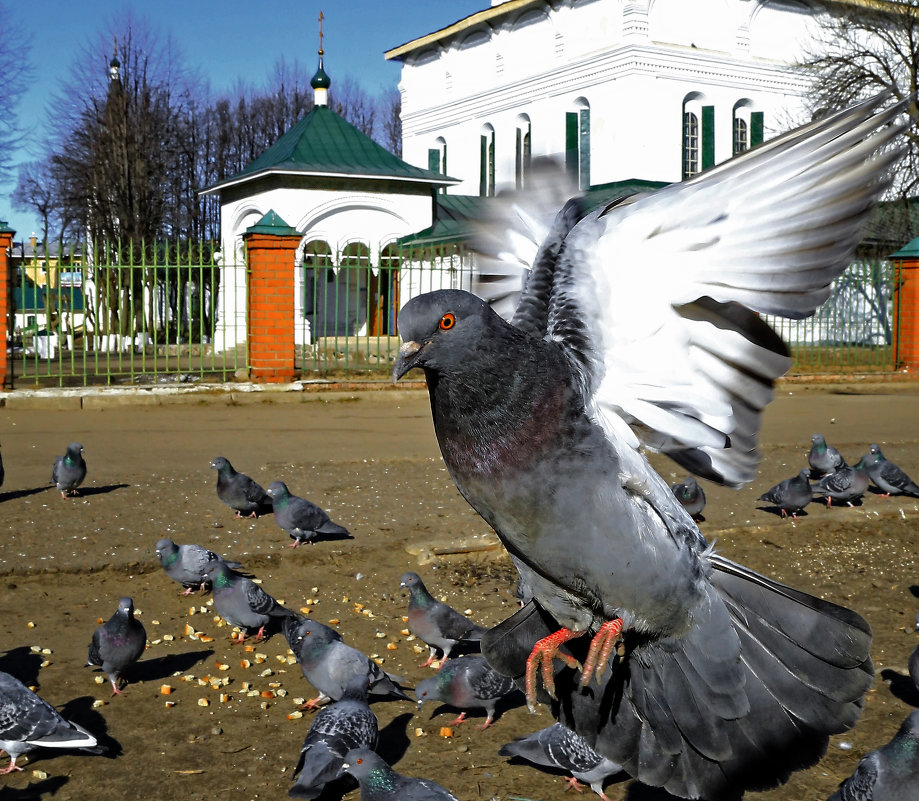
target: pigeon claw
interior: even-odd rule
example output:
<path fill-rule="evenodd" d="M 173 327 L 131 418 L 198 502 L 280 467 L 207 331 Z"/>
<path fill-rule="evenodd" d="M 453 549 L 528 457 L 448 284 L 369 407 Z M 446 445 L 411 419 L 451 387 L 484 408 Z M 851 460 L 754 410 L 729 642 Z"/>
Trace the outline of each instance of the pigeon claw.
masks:
<path fill-rule="evenodd" d="M 604 666 L 608 663 L 613 650 L 619 641 L 623 626 L 623 621 L 618 618 L 604 623 L 592 640 L 584 666 L 579 685 L 583 688 L 589 683 L 598 666 L 601 666 L 601 675 Z"/>
<path fill-rule="evenodd" d="M 579 793 L 583 793 L 583 788 L 579 781 L 573 776 L 566 778 L 566 782 L 565 793 L 569 790 L 574 790 Z"/>
<path fill-rule="evenodd" d="M 14 771 L 23 771 L 23 768 L 16 765 L 14 759 L 7 768 L 0 770 L 0 775 L 5 775 L 10 773 Z"/>
<path fill-rule="evenodd" d="M 569 667 L 578 668 L 579 664 L 573 657 L 559 652 L 559 648 L 562 644 L 583 634 L 566 628 L 563 628 L 540 640 L 535 644 L 526 664 L 525 683 L 527 707 L 531 713 L 535 713 L 536 703 L 536 678 L 537 668 L 541 669 L 544 689 L 555 698 L 555 690 L 553 668 L 552 662 L 555 657 L 562 659 Z"/>
<path fill-rule="evenodd" d="M 462 711 L 459 716 L 452 721 L 447 724 L 447 726 L 453 726 L 458 725 L 462 723 L 466 720 L 466 713 Z"/>

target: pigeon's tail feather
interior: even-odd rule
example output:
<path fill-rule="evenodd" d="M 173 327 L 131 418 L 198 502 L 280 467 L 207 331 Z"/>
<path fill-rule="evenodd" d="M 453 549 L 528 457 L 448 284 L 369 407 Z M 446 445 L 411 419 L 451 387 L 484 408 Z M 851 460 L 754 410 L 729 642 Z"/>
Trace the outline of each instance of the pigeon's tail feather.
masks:
<path fill-rule="evenodd" d="M 467 642 L 480 642 L 483 636 L 489 630 L 486 628 L 478 625 L 474 625 L 460 637 L 460 641 Z"/>
<path fill-rule="evenodd" d="M 341 536 L 350 537 L 350 533 L 348 529 L 329 520 L 316 529 L 317 532 L 326 535 Z"/>
<path fill-rule="evenodd" d="M 617 762 L 636 779 L 683 797 L 715 799 L 737 798 L 746 789 L 763 789 L 785 780 L 792 771 L 813 763 L 825 752 L 829 735 L 849 729 L 857 720 L 874 673 L 869 656 L 871 636 L 867 623 L 855 613 L 781 585 L 713 554 L 711 582 L 693 617 L 693 627 L 682 635 L 652 638 L 627 630 L 624 636 L 625 656 L 614 658 L 613 667 L 582 691 L 578 687 L 580 673 L 557 662 L 555 715 L 604 756 Z M 537 604 L 530 604 L 482 638 L 483 653 L 495 669 L 519 680 L 534 642 L 559 627 Z M 572 655 L 584 662 L 587 637 L 566 643 Z"/>

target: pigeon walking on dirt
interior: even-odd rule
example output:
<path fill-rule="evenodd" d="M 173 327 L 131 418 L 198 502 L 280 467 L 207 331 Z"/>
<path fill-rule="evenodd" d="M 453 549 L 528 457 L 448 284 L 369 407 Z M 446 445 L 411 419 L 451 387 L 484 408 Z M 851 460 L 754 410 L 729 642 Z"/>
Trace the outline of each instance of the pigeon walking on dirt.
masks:
<path fill-rule="evenodd" d="M 118 686 L 124 677 L 124 671 L 139 660 L 146 647 L 146 632 L 143 624 L 134 617 L 134 605 L 131 597 L 124 597 L 119 600 L 118 607 L 112 617 L 95 629 L 89 648 L 87 666 L 100 666 L 108 676 L 113 689 L 113 695 L 124 695 Z"/>
<path fill-rule="evenodd" d="M 79 443 L 70 443 L 67 447 L 64 455 L 57 457 L 53 465 L 50 483 L 55 484 L 63 498 L 78 495 L 77 489 L 85 479 L 87 468 L 83 456 L 83 446 Z"/>
<path fill-rule="evenodd" d="M 566 789 L 575 789 L 580 792 L 579 781 L 587 784 L 604 801 L 610 801 L 604 792 L 604 782 L 610 777 L 622 771 L 621 766 L 600 755 L 578 734 L 559 723 L 548 727 L 504 745 L 499 751 L 501 756 L 519 757 L 541 766 L 560 769 L 570 774 Z"/>
<path fill-rule="evenodd" d="M 97 739 L 82 727 L 65 719 L 59 712 L 16 678 L 5 672 L 0 672 L 0 749 L 8 753 L 11 761 L 7 767 L 0 770 L 0 775 L 24 770 L 15 763 L 19 757 L 40 747 L 63 749 L 79 749 L 94 753 L 100 753 L 102 749 L 97 746 Z"/>
<path fill-rule="evenodd" d="M 156 544 L 156 553 L 167 576 L 186 588 L 183 595 L 188 595 L 198 588 L 202 593 L 210 583 L 206 571 L 211 562 L 221 561 L 233 570 L 243 567 L 239 562 L 224 560 L 221 556 L 210 550 L 195 544 L 176 545 L 171 539 L 161 539 Z"/>
<path fill-rule="evenodd" d="M 783 518 L 790 515 L 797 520 L 797 512 L 801 511 L 813 498 L 813 489 L 809 480 L 809 471 L 805 469 L 796 476 L 783 480 L 760 496 L 759 500 L 765 501 L 772 504 L 779 509 Z"/>
<path fill-rule="evenodd" d="M 217 485 L 216 490 L 218 498 L 228 506 L 236 511 L 236 518 L 247 517 L 252 518 L 272 512 L 272 502 L 265 489 L 250 477 L 245 474 L 237 472 L 226 458 L 218 456 L 210 462 L 210 467 L 217 470 Z"/>
<path fill-rule="evenodd" d="M 905 801 L 919 798 L 919 710 L 914 710 L 904 721 L 897 733 L 889 742 L 878 749 L 869 753 L 860 760 L 854 774 L 844 781 L 828 801 Z"/>
<path fill-rule="evenodd" d="M 592 208 L 580 197 L 568 203 L 552 222 L 519 207 L 491 254 L 531 268 L 510 324 L 468 291 L 440 290 L 412 298 L 399 313 L 402 344 L 392 377 L 397 380 L 414 367 L 425 371 L 436 435 L 446 466 L 461 493 L 497 533 L 534 593 L 534 601 L 482 637 L 482 653 L 499 672 L 522 680 L 534 705 L 540 681 L 557 717 L 638 780 L 684 797 L 713 799 L 739 795 L 748 786 L 775 783 L 824 753 L 829 736 L 855 725 L 872 681 L 870 626 L 856 613 L 770 580 L 716 553 L 639 449 L 643 445 L 666 453 L 692 473 L 734 487 L 755 478 L 761 413 L 773 395 L 773 381 L 791 366 L 787 347 L 759 315 L 808 316 L 828 297 L 831 282 L 847 265 L 871 210 L 889 184 L 887 173 L 899 155 L 907 101 L 886 108 L 883 95 L 773 140 L 693 178 L 646 195 Z"/>
<path fill-rule="evenodd" d="M 432 780 L 410 777 L 397 773 L 378 755 L 370 749 L 353 749 L 345 755 L 344 769 L 359 782 L 361 801 L 459 801 L 453 794 Z"/>
<path fill-rule="evenodd" d="M 447 725 L 456 725 L 466 720 L 466 709 L 486 709 L 486 718 L 480 729 L 488 728 L 493 722 L 497 702 L 512 692 L 516 692 L 516 685 L 512 679 L 496 672 L 480 654 L 469 654 L 445 662 L 438 674 L 420 681 L 416 687 L 417 708 L 420 710 L 426 701 L 439 701 L 461 710 L 461 714 Z"/>
<path fill-rule="evenodd" d="M 280 527 L 288 532 L 293 541 L 290 547 L 296 547 L 305 542 L 310 542 L 319 535 L 335 537 L 350 537 L 348 529 L 333 522 L 325 511 L 307 499 L 291 494 L 284 482 L 276 481 L 271 484 L 267 491 L 272 500 L 275 520 Z"/>
<path fill-rule="evenodd" d="M 256 641 L 262 640 L 265 635 L 265 628 L 272 618 L 292 618 L 293 613 L 264 591 L 252 580 L 233 571 L 222 561 L 210 562 L 205 570 L 205 574 L 212 587 L 214 606 L 216 612 L 232 625 L 239 627 L 241 631 L 239 639 L 233 641 L 240 644 L 246 639 L 248 629 L 257 628 Z"/>
<path fill-rule="evenodd" d="M 812 470 L 812 476 L 817 477 L 827 475 L 847 466 L 844 458 L 836 448 L 828 446 L 823 435 L 819 434 L 812 434 L 812 447 L 808 454 L 808 462 Z"/>
<path fill-rule="evenodd" d="M 832 505 L 833 501 L 845 503 L 849 506 L 853 506 L 855 501 L 861 499 L 867 490 L 870 482 L 865 460 L 861 459 L 855 466 L 845 466 L 840 468 L 835 472 L 825 476 L 819 480 L 816 486 L 817 493 L 826 497 L 828 507 Z"/>
<path fill-rule="evenodd" d="M 898 466 L 884 457 L 879 445 L 871 444 L 869 450 L 869 454 L 863 458 L 870 478 L 886 497 L 896 494 L 904 494 L 919 498 L 919 486 Z"/>
<path fill-rule="evenodd" d="M 400 587 L 409 589 L 410 594 L 408 612 L 408 629 L 418 638 L 429 646 L 429 658 L 420 666 L 427 667 L 433 662 L 438 648 L 443 652 L 443 661 L 447 660 L 452 650 L 459 641 L 476 642 L 480 640 L 486 629 L 476 624 L 465 616 L 445 603 L 437 600 L 431 595 L 416 572 L 406 572 L 401 578 Z"/>
<path fill-rule="evenodd" d="M 401 679 L 387 673 L 361 651 L 346 644 L 337 631 L 308 618 L 285 621 L 284 630 L 289 646 L 296 657 L 305 678 L 319 693 L 318 697 L 306 701 L 305 708 L 316 708 L 329 699 L 337 700 L 342 697 L 349 682 L 356 676 L 370 676 L 369 692 L 370 696 L 395 697 L 405 700 L 411 700 L 400 687 Z"/>
<path fill-rule="evenodd" d="M 701 515 L 706 503 L 706 498 L 703 490 L 694 476 L 688 476 L 683 482 L 679 483 L 673 484 L 671 488 L 676 497 L 690 516 L 694 519 L 698 519 Z"/>
<path fill-rule="evenodd" d="M 367 703 L 370 676 L 353 676 L 340 700 L 320 710 L 317 714 L 304 741 L 295 771 L 294 783 L 288 793 L 291 798 L 315 799 L 322 791 L 326 784 L 344 775 L 344 755 L 350 750 L 356 748 L 372 749 L 376 747 L 378 736 L 378 720 Z"/>

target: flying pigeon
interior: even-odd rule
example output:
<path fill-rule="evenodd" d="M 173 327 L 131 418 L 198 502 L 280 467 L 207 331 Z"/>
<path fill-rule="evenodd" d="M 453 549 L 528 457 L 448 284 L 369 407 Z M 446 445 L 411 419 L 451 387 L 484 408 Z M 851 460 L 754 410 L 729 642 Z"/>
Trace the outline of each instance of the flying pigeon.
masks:
<path fill-rule="evenodd" d="M 370 749 L 352 749 L 345 756 L 343 768 L 359 782 L 362 801 L 458 801 L 454 795 L 440 785 L 430 780 L 405 776 L 396 772 L 378 755 Z"/>
<path fill-rule="evenodd" d="M 272 500 L 275 520 L 280 527 L 288 532 L 293 541 L 290 547 L 296 547 L 304 542 L 311 542 L 317 535 L 350 536 L 347 529 L 333 522 L 325 511 L 307 499 L 291 494 L 283 482 L 277 481 L 270 484 L 267 492 Z"/>
<path fill-rule="evenodd" d="M 914 710 L 906 718 L 895 735 L 889 742 L 878 749 L 869 753 L 860 760 L 854 773 L 842 783 L 828 801 L 902 801 L 919 798 L 919 710 Z"/>
<path fill-rule="evenodd" d="M 586 783 L 604 801 L 610 801 L 604 792 L 603 786 L 606 779 L 622 771 L 620 766 L 599 754 L 579 735 L 559 723 L 548 727 L 504 745 L 499 751 L 501 756 L 519 757 L 541 766 L 560 769 L 572 775 L 567 780 L 569 788 L 580 790 L 578 781 Z"/>
<path fill-rule="evenodd" d="M 272 511 L 272 504 L 271 499 L 264 488 L 247 475 L 237 472 L 225 457 L 217 457 L 211 461 L 210 466 L 217 470 L 217 486 L 216 490 L 218 498 L 228 506 L 236 511 L 236 519 L 245 516 L 252 518 Z"/>
<path fill-rule="evenodd" d="M 689 476 L 681 483 L 672 484 L 671 489 L 676 497 L 686 510 L 689 515 L 695 519 L 699 518 L 706 504 L 706 500 L 704 492 L 694 476 Z"/>
<path fill-rule="evenodd" d="M 837 470 L 847 466 L 845 460 L 837 449 L 827 445 L 824 436 L 820 434 L 812 434 L 812 446 L 808 454 L 808 462 L 812 470 L 812 475 L 816 477 L 831 474 Z"/>
<path fill-rule="evenodd" d="M 438 674 L 420 681 L 415 688 L 417 707 L 420 711 L 425 701 L 440 701 L 461 710 L 461 714 L 448 725 L 457 725 L 466 719 L 466 709 L 486 709 L 486 721 L 478 728 L 484 729 L 490 726 L 493 720 L 497 701 L 517 689 L 513 680 L 496 672 L 480 654 L 468 654 L 445 662 Z"/>
<path fill-rule="evenodd" d="M 237 569 L 243 566 L 237 562 L 224 560 L 216 553 L 196 544 L 176 545 L 171 539 L 161 539 L 156 544 L 156 553 L 167 576 L 186 588 L 183 595 L 188 595 L 194 590 L 199 588 L 203 592 L 208 584 L 206 569 L 211 562 L 222 561 L 231 569 Z"/>
<path fill-rule="evenodd" d="M 0 672 L 0 748 L 10 754 L 10 764 L 0 771 L 0 775 L 24 770 L 15 763 L 21 755 L 32 751 L 39 747 L 86 750 L 92 753 L 101 753 L 95 737 L 79 725 L 66 720 L 58 711 L 9 673 Z"/>
<path fill-rule="evenodd" d="M 448 605 L 435 599 L 429 592 L 416 572 L 406 572 L 401 578 L 400 587 L 409 589 L 410 594 L 408 612 L 408 626 L 411 632 L 429 646 L 429 657 L 421 666 L 427 668 L 434 660 L 437 649 L 443 651 L 443 661 L 447 659 L 454 646 L 460 641 L 479 641 L 486 629 L 474 623 L 465 616 Z"/>
<path fill-rule="evenodd" d="M 67 447 L 64 455 L 57 457 L 53 465 L 50 483 L 54 483 L 64 499 L 69 495 L 74 496 L 78 494 L 77 489 L 85 479 L 87 468 L 83 456 L 83 446 L 79 443 L 70 443 Z"/>
<path fill-rule="evenodd" d="M 337 631 L 308 618 L 285 621 L 284 630 L 289 646 L 296 657 L 304 676 L 320 694 L 306 702 L 305 708 L 316 708 L 329 699 L 337 700 L 342 697 L 349 682 L 355 676 L 370 676 L 369 695 L 374 696 L 394 696 L 406 700 L 411 700 L 399 686 L 401 679 L 385 672 L 364 653 L 344 643 L 341 636 Z"/>
<path fill-rule="evenodd" d="M 144 626 L 134 616 L 134 605 L 131 597 L 123 597 L 119 601 L 117 610 L 110 619 L 96 628 L 89 646 L 87 666 L 100 666 L 108 676 L 113 689 L 113 695 L 124 695 L 118 687 L 126 668 L 138 661 L 146 646 L 146 634 Z"/>
<path fill-rule="evenodd" d="M 831 506 L 833 501 L 843 502 L 852 507 L 854 501 L 860 499 L 868 489 L 869 479 L 866 462 L 863 457 L 854 467 L 846 466 L 839 468 L 836 472 L 826 475 L 817 482 L 816 489 L 817 493 L 827 498 L 827 506 Z"/>
<path fill-rule="evenodd" d="M 888 497 L 893 494 L 902 494 L 919 497 L 919 486 L 898 466 L 885 458 L 878 444 L 872 444 L 869 449 L 870 453 L 863 458 L 866 465 L 869 476 L 875 485 Z"/>
<path fill-rule="evenodd" d="M 813 491 L 809 479 L 809 471 L 805 469 L 796 476 L 782 481 L 765 492 L 759 499 L 772 504 L 779 509 L 783 518 L 790 514 L 795 520 L 798 512 L 802 510 L 813 498 Z"/>
<path fill-rule="evenodd" d="M 304 741 L 296 768 L 294 783 L 288 793 L 290 797 L 312 799 L 319 795 L 326 784 L 344 775 L 343 767 L 344 755 L 353 748 L 376 748 L 378 736 L 378 720 L 367 703 L 369 683 L 369 676 L 356 675 L 351 678 L 340 700 L 320 710 L 316 716 Z"/>
<path fill-rule="evenodd" d="M 755 478 L 761 413 L 772 397 L 774 380 L 791 366 L 787 348 L 759 314 L 805 317 L 828 297 L 831 282 L 847 265 L 874 204 L 889 184 L 887 172 L 898 157 L 906 100 L 883 110 L 883 95 L 772 140 L 686 182 L 596 208 L 576 197 L 548 224 L 521 209 L 503 247 L 531 268 L 510 324 L 468 291 L 440 290 L 414 297 L 399 312 L 400 349 L 392 378 L 419 367 L 425 371 L 436 435 L 446 465 L 461 494 L 497 533 L 534 593 L 534 601 L 483 637 L 482 652 L 498 671 L 524 680 L 530 705 L 535 703 L 539 676 L 555 715 L 636 779 L 679 796 L 711 798 L 786 779 L 792 770 L 824 753 L 829 735 L 854 726 L 872 682 L 870 626 L 856 613 L 769 580 L 715 552 L 639 448 L 662 450 L 694 474 L 735 487 Z"/>
<path fill-rule="evenodd" d="M 209 562 L 204 572 L 212 587 L 214 608 L 228 623 L 241 629 L 240 638 L 233 642 L 242 643 L 246 638 L 248 629 L 258 627 L 256 641 L 263 639 L 265 628 L 271 618 L 288 618 L 294 614 L 269 595 L 257 584 L 247 577 L 234 572 L 222 561 Z"/>

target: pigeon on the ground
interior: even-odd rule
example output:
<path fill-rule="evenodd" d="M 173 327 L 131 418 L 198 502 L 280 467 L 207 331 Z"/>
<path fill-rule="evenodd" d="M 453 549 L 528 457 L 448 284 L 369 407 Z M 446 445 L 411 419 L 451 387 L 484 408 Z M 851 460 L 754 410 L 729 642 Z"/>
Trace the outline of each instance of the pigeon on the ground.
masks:
<path fill-rule="evenodd" d="M 561 769 L 572 775 L 567 780 L 569 788 L 580 790 L 578 781 L 586 783 L 603 801 L 610 801 L 604 792 L 604 782 L 610 777 L 623 771 L 621 766 L 599 754 L 578 734 L 559 723 L 548 727 L 504 745 L 499 751 L 501 756 L 519 757 L 541 766 Z"/>
<path fill-rule="evenodd" d="M 812 476 L 817 477 L 831 474 L 837 470 L 847 466 L 844 458 L 836 448 L 828 446 L 823 435 L 819 434 L 812 434 L 812 447 L 808 454 L 808 462 L 813 472 Z"/>
<path fill-rule="evenodd" d="M 796 476 L 784 480 L 772 487 L 760 496 L 759 500 L 771 503 L 779 509 L 783 518 L 790 514 L 795 519 L 798 512 L 802 510 L 813 498 L 813 491 L 809 479 L 809 471 L 804 469 Z"/>
<path fill-rule="evenodd" d="M 69 495 L 78 495 L 77 489 L 85 479 L 87 468 L 83 456 L 83 446 L 79 443 L 70 443 L 67 447 L 64 455 L 57 457 L 53 465 L 50 483 L 54 483 L 64 499 Z"/>
<path fill-rule="evenodd" d="M 272 502 L 265 489 L 246 474 L 237 472 L 225 457 L 217 457 L 211 461 L 210 466 L 217 470 L 217 486 L 216 490 L 218 498 L 228 506 L 236 511 L 236 518 L 246 516 L 251 518 L 272 512 Z"/>
<path fill-rule="evenodd" d="M 643 445 L 665 452 L 694 474 L 732 486 L 754 479 L 761 413 L 772 397 L 774 380 L 791 366 L 787 347 L 759 315 L 808 316 L 828 297 L 831 281 L 847 266 L 869 213 L 889 184 L 888 171 L 900 154 L 907 100 L 883 109 L 889 97 L 880 96 L 770 141 L 683 183 L 595 208 L 575 198 L 548 225 L 522 208 L 493 255 L 514 252 L 531 269 L 510 325 L 474 294 L 444 289 L 412 298 L 399 312 L 400 351 L 392 375 L 397 380 L 414 367 L 425 371 L 436 435 L 446 465 L 459 490 L 500 537 L 534 592 L 534 601 L 484 636 L 481 650 L 493 667 L 524 682 L 534 704 L 541 665 L 545 699 L 558 695 L 553 714 L 638 780 L 680 796 L 713 799 L 782 780 L 824 752 L 830 735 L 854 726 L 873 678 L 870 626 L 856 613 L 769 580 L 715 552 L 639 449 Z"/>
<path fill-rule="evenodd" d="M 272 500 L 275 520 L 280 527 L 288 532 L 293 541 L 289 547 L 296 547 L 304 542 L 311 542 L 317 535 L 342 536 L 346 537 L 350 536 L 348 529 L 333 522 L 325 511 L 307 499 L 291 494 L 283 482 L 277 481 L 269 485 L 267 492 Z"/>
<path fill-rule="evenodd" d="M 919 486 L 898 466 L 884 457 L 879 444 L 870 444 L 869 453 L 864 458 L 869 476 L 873 482 L 882 492 L 886 496 L 897 494 L 902 494 L 919 497 Z"/>
<path fill-rule="evenodd" d="M 443 661 L 447 660 L 452 649 L 460 641 L 478 642 L 487 629 L 478 625 L 445 603 L 437 600 L 429 593 L 418 574 L 413 572 L 406 572 L 401 578 L 400 587 L 409 589 L 410 594 L 408 612 L 408 627 L 411 632 L 429 646 L 429 658 L 420 666 L 427 667 L 434 661 L 437 648 L 443 652 Z"/>
<path fill-rule="evenodd" d="M 24 770 L 15 763 L 21 755 L 32 751 L 39 747 L 86 750 L 92 753 L 100 753 L 96 738 L 82 727 L 65 719 L 58 711 L 17 679 L 6 672 L 0 672 L 0 748 L 8 753 L 11 761 L 7 767 L 0 770 L 0 775 Z"/>
<path fill-rule="evenodd" d="M 417 708 L 420 710 L 426 701 L 439 701 L 461 710 L 460 715 L 447 725 L 457 725 L 466 719 L 466 709 L 486 709 L 486 718 L 480 729 L 488 728 L 493 722 L 497 701 L 517 690 L 512 678 L 500 674 L 493 669 L 481 654 L 468 654 L 446 661 L 437 675 L 421 680 L 416 687 Z"/>
<path fill-rule="evenodd" d="M 854 773 L 842 783 L 828 801 L 914 801 L 919 798 L 919 710 L 914 710 L 906 718 L 893 738 L 880 748 L 867 754 L 860 760 Z"/>
<path fill-rule="evenodd" d="M 306 701 L 305 708 L 316 708 L 329 699 L 336 700 L 341 698 L 349 681 L 355 676 L 370 676 L 369 695 L 374 696 L 393 696 L 406 700 L 411 700 L 399 685 L 402 680 L 385 672 L 365 654 L 343 642 L 341 636 L 337 631 L 309 618 L 285 621 L 284 633 L 305 677 L 319 693 L 317 697 Z"/>
<path fill-rule="evenodd" d="M 143 624 L 134 617 L 134 605 L 131 597 L 124 597 L 119 600 L 118 607 L 112 617 L 95 629 L 89 648 L 87 666 L 100 666 L 108 676 L 113 689 L 113 695 L 125 694 L 118 688 L 125 670 L 139 659 L 146 647 L 146 633 Z"/>
<path fill-rule="evenodd" d="M 361 801 L 459 801 L 456 797 L 442 786 L 431 780 L 410 777 L 397 773 L 378 755 L 370 749 L 353 749 L 345 755 L 344 769 L 359 782 Z"/>
<path fill-rule="evenodd" d="M 215 611 L 229 623 L 240 628 L 240 636 L 236 643 L 241 643 L 246 639 L 248 629 L 257 628 L 256 641 L 263 639 L 266 627 L 271 618 L 288 618 L 293 616 L 292 612 L 277 601 L 252 580 L 233 571 L 222 560 L 208 563 L 204 573 L 211 584 Z"/>
<path fill-rule="evenodd" d="M 919 646 L 918 644 L 912 652 L 908 660 L 908 672 L 913 683 L 915 691 L 919 692 Z"/>
<path fill-rule="evenodd" d="M 186 588 L 183 595 L 188 595 L 196 589 L 205 590 L 209 582 L 206 572 L 207 567 L 211 562 L 222 561 L 231 569 L 238 569 L 242 567 L 239 562 L 224 560 L 221 556 L 210 550 L 195 544 L 176 545 L 171 539 L 161 539 L 156 544 L 156 553 L 167 576 Z"/>
<path fill-rule="evenodd" d="M 350 680 L 340 700 L 320 710 L 316 716 L 304 741 L 295 771 L 294 783 L 288 793 L 290 797 L 310 799 L 316 798 L 327 784 L 343 775 L 344 755 L 353 748 L 376 748 L 378 736 L 378 721 L 367 702 L 370 677 L 357 675 Z"/>
<path fill-rule="evenodd" d="M 870 482 L 865 460 L 863 457 L 855 466 L 846 466 L 839 468 L 836 472 L 826 475 L 817 482 L 816 489 L 817 493 L 826 497 L 828 506 L 832 505 L 833 501 L 845 503 L 849 506 L 854 506 L 853 501 L 860 499 L 866 492 Z"/>
<path fill-rule="evenodd" d="M 674 484 L 671 487 L 673 493 L 686 510 L 689 515 L 695 519 L 699 518 L 706 504 L 706 498 L 703 490 L 694 476 L 688 476 L 683 482 Z"/>

